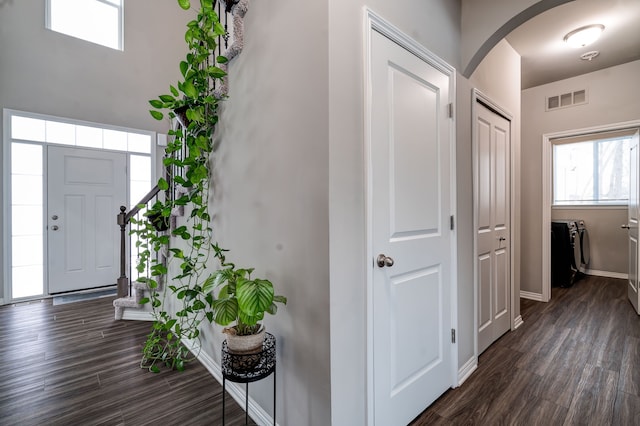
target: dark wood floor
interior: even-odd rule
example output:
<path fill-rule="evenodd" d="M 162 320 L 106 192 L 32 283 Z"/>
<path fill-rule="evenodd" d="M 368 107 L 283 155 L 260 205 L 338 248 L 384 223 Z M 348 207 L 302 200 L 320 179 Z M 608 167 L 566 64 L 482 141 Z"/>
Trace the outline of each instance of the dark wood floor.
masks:
<path fill-rule="evenodd" d="M 460 388 L 448 391 L 415 421 L 413 425 L 640 425 L 640 320 L 626 299 L 626 281 L 588 277 L 568 289 L 554 289 L 550 304 L 522 300 L 522 315 L 525 322 L 518 330 L 506 334 L 480 357 L 478 369 Z M 191 363 L 186 372 L 163 372 L 155 375 L 139 368 L 140 348 L 149 330 L 149 323 L 114 320 L 110 297 L 53 307 L 50 301 L 0 307 L 0 425 L 214 425 L 221 424 L 221 387 L 199 363 Z M 227 424 L 238 425 L 244 422 L 244 411 L 227 396 Z"/>
<path fill-rule="evenodd" d="M 514 332 L 508 332 L 481 355 L 478 368 L 462 386 L 447 392 L 415 420 L 414 425 L 640 425 L 640 320 L 627 299 L 626 280 L 586 277 L 568 289 L 552 288 L 552 302 L 545 303 L 522 300 L 521 309 L 524 324 Z"/>
<path fill-rule="evenodd" d="M 102 298 L 89 301 L 53 306 L 50 300 L 0 307 L 0 425 L 221 425 L 222 388 L 201 364 L 194 362 L 183 373 L 165 371 L 155 375 L 139 368 L 141 346 L 150 329 L 150 322 L 113 321 L 112 298 Z M 244 424 L 244 411 L 227 395 L 226 415 L 227 425 Z"/>

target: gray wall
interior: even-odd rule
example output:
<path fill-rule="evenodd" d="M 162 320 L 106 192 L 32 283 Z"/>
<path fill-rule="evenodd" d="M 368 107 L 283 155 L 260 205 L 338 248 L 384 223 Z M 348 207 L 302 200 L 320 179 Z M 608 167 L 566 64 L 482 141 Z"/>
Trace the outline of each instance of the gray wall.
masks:
<path fill-rule="evenodd" d="M 118 51 L 70 37 L 45 29 L 45 0 L 19 0 L 1 3 L 0 12 L 0 107 L 139 129 L 166 132 L 168 123 L 154 121 L 148 114 L 148 100 L 167 92 L 169 83 L 177 80 L 179 76 L 178 62 L 185 52 L 183 37 L 187 15 L 176 13 L 176 0 L 138 0 L 125 2 L 124 51 Z M 4 268 L 0 261 L 0 277 Z M 0 285 L 0 299 L 4 289 Z M 0 138 L 2 133 L 0 122 Z"/>
<path fill-rule="evenodd" d="M 558 209 L 552 208 L 551 213 L 552 220 L 559 219 L 579 219 L 584 220 L 589 237 L 590 261 L 586 268 L 597 273 L 605 273 L 628 274 L 628 233 L 627 229 L 621 229 L 620 225 L 628 223 L 628 211 L 626 207 L 618 208 L 589 208 L 572 209 L 566 208 Z"/>
<path fill-rule="evenodd" d="M 522 223 L 527 225 L 522 227 L 522 249 L 521 290 L 541 294 L 543 277 L 541 276 L 542 256 L 542 227 L 541 223 L 542 189 L 542 138 L 543 134 L 622 122 L 640 119 L 640 86 L 637 79 L 640 74 L 640 60 L 587 74 L 576 77 L 528 89 L 522 92 L 522 158 L 528 159 L 522 163 Z M 588 104 L 545 112 L 545 97 L 583 88 L 588 90 Z"/>
<path fill-rule="evenodd" d="M 461 73 L 466 77 L 470 76 L 483 58 L 491 49 L 514 29 L 527 20 L 549 9 L 572 0 L 461 0 L 462 7 L 461 14 L 462 33 L 461 50 Z"/>
<path fill-rule="evenodd" d="M 479 90 L 511 116 L 512 135 L 511 148 L 515 163 L 511 171 L 512 193 L 515 197 L 513 201 L 515 222 L 511 224 L 514 262 L 513 263 L 515 305 L 513 309 L 514 318 L 520 315 L 519 295 L 520 289 L 519 275 L 520 265 L 520 255 L 518 242 L 520 238 L 519 208 L 520 204 L 520 139 L 521 117 L 520 107 L 521 101 L 521 79 L 520 56 L 509 44 L 506 40 L 502 40 L 489 52 L 468 80 L 471 87 Z M 468 216 L 469 230 L 459 229 L 459 250 L 472 250 L 473 245 L 473 223 L 472 208 L 467 209 L 459 207 L 459 215 L 464 214 Z M 465 281 L 460 281 L 459 286 L 459 312 L 469 305 L 462 302 L 463 297 L 469 297 L 469 289 L 474 287 L 465 285 Z M 460 332 L 471 333 L 467 338 L 472 340 L 475 334 L 473 327 L 467 327 L 467 323 L 463 322 L 463 313 L 459 314 Z M 460 137 L 467 136 L 461 128 L 462 125 L 469 129 L 473 126 L 470 116 L 468 121 L 459 122 L 458 127 L 460 132 L 457 143 L 461 143 Z M 459 343 L 460 366 L 467 361 L 464 342 Z M 466 268 L 473 268 L 473 263 L 469 266 L 463 263 L 459 268 L 461 277 L 465 279 L 467 275 Z M 459 183 L 458 191 L 468 197 L 467 187 L 471 191 L 471 181 L 468 187 Z M 465 164 L 458 164 L 459 174 L 467 173 L 472 176 L 471 168 L 465 171 Z M 468 106 L 461 104 L 458 109 L 464 108 L 470 111 L 472 107 L 470 100 L 470 94 L 467 94 L 469 101 Z"/>
<path fill-rule="evenodd" d="M 221 246 L 230 250 L 228 259 L 240 266 L 255 267 L 255 277 L 267 277 L 273 282 L 277 293 L 288 296 L 288 305 L 279 308 L 277 316 L 266 315 L 266 327 L 278 338 L 277 419 L 281 425 L 327 425 L 331 423 L 330 389 L 329 290 L 329 223 L 328 68 L 328 14 L 326 1 L 283 0 L 278 2 L 251 1 L 245 18 L 244 50 L 229 66 L 229 99 L 224 103 L 216 136 L 218 147 L 212 159 L 214 165 L 213 190 L 210 207 L 215 218 L 213 226 L 215 237 Z M 273 377 L 250 385 L 250 394 L 268 413 L 273 414 Z M 219 362 L 222 335 L 215 326 L 204 326 L 204 351 Z"/>
<path fill-rule="evenodd" d="M 362 17 L 364 2 L 332 0 L 330 4 L 329 15 L 330 28 L 329 47 L 330 199 L 331 329 L 331 403 L 333 424 L 362 425 L 366 420 L 367 359 L 366 354 L 366 248 L 364 176 L 365 172 L 363 121 L 364 117 Z M 458 296 L 458 368 L 474 356 L 473 297 L 471 134 L 471 89 L 476 86 L 514 115 L 517 136 L 520 124 L 520 58 L 506 42 L 498 45 L 469 81 L 457 74 L 456 136 L 457 140 L 457 232 L 458 256 L 457 260 Z M 367 3 L 373 10 L 455 67 L 459 67 L 460 27 L 460 8 L 455 2 L 445 1 L 418 2 L 414 1 L 394 2 L 376 1 Z"/>

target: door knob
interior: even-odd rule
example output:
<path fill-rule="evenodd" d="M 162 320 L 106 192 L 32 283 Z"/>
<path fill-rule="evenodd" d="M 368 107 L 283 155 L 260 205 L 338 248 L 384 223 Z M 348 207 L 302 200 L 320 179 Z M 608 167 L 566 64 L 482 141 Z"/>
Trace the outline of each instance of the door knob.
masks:
<path fill-rule="evenodd" d="M 506 238 L 501 236 L 501 237 L 498 238 L 500 242 L 501 241 L 505 241 L 506 239 Z"/>
<path fill-rule="evenodd" d="M 57 220 L 58 218 L 58 216 L 56 215 L 54 215 L 50 218 L 53 220 Z"/>
<path fill-rule="evenodd" d="M 56 231 L 60 228 L 56 225 L 54 225 L 50 228 L 54 231 Z"/>
<path fill-rule="evenodd" d="M 394 262 L 392 258 L 387 256 L 383 254 L 379 254 L 377 258 L 377 265 L 382 268 L 386 266 L 389 267 L 393 266 Z"/>
<path fill-rule="evenodd" d="M 628 224 L 622 224 L 621 227 L 623 229 L 630 229 L 630 225 Z"/>

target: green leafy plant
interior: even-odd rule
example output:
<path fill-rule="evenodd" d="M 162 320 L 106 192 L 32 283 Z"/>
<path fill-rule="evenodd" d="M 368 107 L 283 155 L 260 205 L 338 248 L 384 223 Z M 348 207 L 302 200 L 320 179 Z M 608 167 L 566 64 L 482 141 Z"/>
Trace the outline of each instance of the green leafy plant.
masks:
<path fill-rule="evenodd" d="M 286 297 L 279 295 L 275 295 L 273 285 L 269 280 L 254 278 L 250 278 L 254 268 L 237 269 L 233 263 L 226 263 L 225 259 L 224 250 L 214 245 L 216 256 L 221 262 L 222 268 L 213 273 L 206 282 L 203 288 L 204 293 L 214 292 L 218 294 L 213 299 L 211 305 L 211 312 L 207 313 L 209 320 L 223 326 L 234 323 L 234 335 L 244 336 L 258 333 L 261 327 L 259 323 L 264 317 L 265 312 L 274 315 L 278 312 L 276 303 L 286 304 Z"/>
<path fill-rule="evenodd" d="M 276 303 L 286 303 L 286 297 L 274 295 L 273 284 L 267 280 L 250 278 L 253 269 L 237 269 L 225 260 L 225 250 L 212 243 L 213 236 L 208 209 L 210 172 L 209 156 L 213 150 L 212 137 L 218 118 L 217 111 L 220 100 L 215 94 L 215 81 L 223 78 L 226 74 L 216 65 L 227 61 L 223 56 L 214 57 L 218 39 L 226 34 L 215 11 L 215 0 L 201 0 L 196 18 L 188 23 L 185 38 L 190 51 L 179 65 L 183 79 L 175 85 L 170 85 L 170 92 L 148 102 L 154 108 L 149 112 L 155 119 L 176 118 L 182 123 L 167 133 L 174 139 L 166 146 L 163 163 L 167 171 L 166 178 L 158 179 L 157 187 L 165 193 L 165 197 L 150 206 L 140 205 L 146 210 L 142 219 L 131 221 L 138 226 L 130 231 L 138 236 L 137 247 L 139 255 L 137 270 L 143 276 L 137 280 L 146 283 L 149 289 L 149 296 L 142 299 L 140 303 L 151 305 L 154 324 L 144 346 L 141 367 L 159 373 L 161 364 L 171 369 L 184 370 L 185 364 L 198 356 L 184 346 L 183 340 L 192 341 L 192 348 L 200 349 L 200 325 L 205 319 L 223 325 L 235 324 L 236 334 L 243 335 L 255 333 L 265 312 L 276 314 Z M 184 223 L 174 228 L 170 227 L 171 214 L 177 208 L 186 208 L 189 212 Z M 208 266 L 213 256 L 219 260 L 222 268 L 210 274 Z M 176 0 L 184 10 L 190 8 L 190 0 Z M 172 186 L 182 188 L 178 191 L 169 190 Z M 157 253 L 164 254 L 166 259 L 156 257 Z M 162 291 L 159 283 L 167 283 Z"/>
<path fill-rule="evenodd" d="M 170 85 L 169 92 L 149 102 L 153 109 L 149 113 L 157 120 L 176 117 L 183 120 L 182 125 L 168 131 L 171 141 L 166 147 L 163 163 L 167 171 L 166 177 L 160 178 L 157 185 L 165 194 L 164 198 L 147 207 L 143 219 L 131 221 L 138 226 L 131 231 L 138 236 L 137 246 L 139 254 L 137 271 L 144 276 L 137 279 L 149 287 L 149 296 L 142 299 L 141 304 L 151 304 L 154 324 L 143 349 L 142 367 L 158 373 L 161 364 L 173 369 L 183 370 L 186 363 L 196 357 L 181 343 L 186 339 L 193 341 L 195 347 L 199 348 L 200 323 L 206 318 L 206 311 L 213 301 L 211 292 L 204 292 L 202 287 L 208 278 L 207 266 L 212 250 L 212 232 L 208 210 L 210 168 L 209 156 L 213 150 L 212 137 L 218 118 L 217 111 L 220 100 L 214 95 L 215 81 L 223 78 L 225 73 L 216 65 L 227 61 L 223 56 L 214 57 L 218 39 L 226 34 L 216 12 L 214 0 L 199 0 L 200 7 L 195 18 L 188 23 L 185 38 L 189 51 L 179 65 L 183 79 L 175 85 Z M 158 231 L 167 230 L 172 211 L 179 207 L 187 208 L 189 212 L 183 223 L 167 233 Z M 190 1 L 177 0 L 182 9 L 190 9 Z M 155 253 L 164 253 L 166 261 L 157 257 Z M 168 295 L 172 295 L 173 306 L 168 306 Z M 161 281 L 167 284 L 165 290 L 159 290 Z M 179 191 L 169 189 L 177 187 Z"/>

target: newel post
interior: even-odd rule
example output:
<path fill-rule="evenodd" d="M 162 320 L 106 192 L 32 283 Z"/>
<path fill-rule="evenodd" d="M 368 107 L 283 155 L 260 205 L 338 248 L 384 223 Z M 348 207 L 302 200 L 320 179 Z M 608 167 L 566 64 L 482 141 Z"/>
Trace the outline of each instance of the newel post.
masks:
<path fill-rule="evenodd" d="M 120 276 L 117 281 L 117 298 L 127 297 L 129 294 L 129 280 L 126 275 L 126 207 L 121 205 L 120 212 L 117 216 L 117 223 L 120 227 Z"/>

